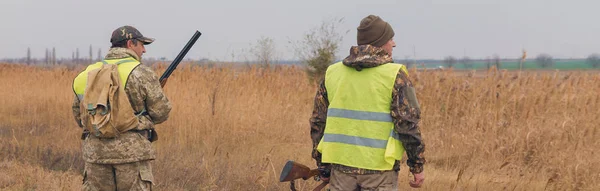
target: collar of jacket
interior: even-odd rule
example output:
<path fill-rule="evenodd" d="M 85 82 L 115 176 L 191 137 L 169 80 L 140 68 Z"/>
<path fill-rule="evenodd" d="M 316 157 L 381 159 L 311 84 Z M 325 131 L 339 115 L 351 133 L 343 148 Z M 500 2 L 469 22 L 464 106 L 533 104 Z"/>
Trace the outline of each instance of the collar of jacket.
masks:
<path fill-rule="evenodd" d="M 126 48 L 117 47 L 115 48 L 111 48 L 108 53 L 105 57 L 105 59 L 119 59 L 124 58 L 131 57 L 139 61 L 140 61 L 140 59 L 134 51 Z"/>
<path fill-rule="evenodd" d="M 355 68 L 357 71 L 361 71 L 364 68 L 370 68 L 379 66 L 387 63 L 391 63 L 394 61 L 389 54 L 382 48 L 369 45 L 361 45 L 359 46 L 354 46 L 350 48 L 350 55 L 343 60 L 343 64 L 349 67 Z"/>

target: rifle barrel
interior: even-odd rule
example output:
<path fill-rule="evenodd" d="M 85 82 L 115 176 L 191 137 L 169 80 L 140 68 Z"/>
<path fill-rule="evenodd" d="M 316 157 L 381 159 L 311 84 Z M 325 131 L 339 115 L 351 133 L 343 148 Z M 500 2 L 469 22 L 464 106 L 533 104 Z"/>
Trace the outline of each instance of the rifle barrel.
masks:
<path fill-rule="evenodd" d="M 179 53 L 177 56 L 162 75 L 159 80 L 161 82 L 170 76 L 173 71 L 175 70 L 179 63 L 180 63 L 191 48 L 201 35 L 201 34 L 197 29 L 192 37 L 183 48 Z"/>

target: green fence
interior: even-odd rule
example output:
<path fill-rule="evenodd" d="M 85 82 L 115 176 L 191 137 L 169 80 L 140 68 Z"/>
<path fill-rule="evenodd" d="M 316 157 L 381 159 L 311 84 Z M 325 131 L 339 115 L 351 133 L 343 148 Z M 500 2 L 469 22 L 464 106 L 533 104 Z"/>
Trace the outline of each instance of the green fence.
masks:
<path fill-rule="evenodd" d="M 523 69 L 549 69 L 572 70 L 576 70 L 595 69 L 584 60 L 563 60 L 555 61 L 553 67 L 544 68 L 540 67 L 534 60 L 530 60 L 523 63 Z M 455 63 L 454 68 L 459 70 L 464 69 L 488 69 L 488 64 L 484 61 L 474 61 L 471 68 L 466 68 L 464 64 L 460 63 Z M 519 61 L 501 61 L 500 69 L 517 70 L 519 69 Z M 416 68 L 436 68 L 440 67 L 447 68 L 446 64 L 439 62 L 441 63 L 435 63 L 419 64 Z"/>

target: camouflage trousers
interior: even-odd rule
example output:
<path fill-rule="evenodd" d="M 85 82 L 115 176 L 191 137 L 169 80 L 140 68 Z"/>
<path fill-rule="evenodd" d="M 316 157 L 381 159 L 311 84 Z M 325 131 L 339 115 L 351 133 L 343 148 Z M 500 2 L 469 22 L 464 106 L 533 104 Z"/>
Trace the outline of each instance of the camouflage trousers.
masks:
<path fill-rule="evenodd" d="M 150 160 L 121 164 L 103 164 L 85 163 L 83 178 L 83 191 L 151 191 L 153 177 Z"/>
<path fill-rule="evenodd" d="M 393 170 L 375 174 L 365 174 L 345 173 L 334 168 L 333 167 L 332 172 L 330 179 L 330 187 L 329 187 L 331 191 L 387 191 L 398 190 L 398 171 Z"/>

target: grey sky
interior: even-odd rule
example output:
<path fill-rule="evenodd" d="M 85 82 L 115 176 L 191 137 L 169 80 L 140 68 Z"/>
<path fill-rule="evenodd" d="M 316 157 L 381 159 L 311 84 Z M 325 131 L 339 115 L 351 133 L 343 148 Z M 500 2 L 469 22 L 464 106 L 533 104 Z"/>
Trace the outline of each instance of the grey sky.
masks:
<path fill-rule="evenodd" d="M 430 58 L 441 59 L 446 56 L 462 57 L 464 53 L 473 58 L 482 58 L 496 54 L 502 57 L 515 58 L 520 56 L 521 49 L 525 48 L 530 58 L 540 53 L 547 53 L 560 58 L 585 57 L 592 53 L 598 52 L 600 27 L 596 22 L 600 15 L 598 9 L 600 2 L 592 0 L 397 0 L 347 0 L 343 1 L 317 0 L 246 0 L 197 1 L 186 0 L 0 0 L 1 35 L 0 58 L 25 56 L 27 48 L 31 46 L 33 57 L 43 57 L 45 48 L 57 47 L 57 57 L 71 57 L 71 52 L 78 48 L 82 57 L 87 57 L 90 43 L 94 48 L 94 58 L 99 47 L 105 54 L 108 49 L 110 34 L 116 28 L 123 25 L 133 25 L 146 36 L 156 38 L 156 42 L 147 47 L 146 57 L 161 57 L 174 58 L 196 29 L 204 33 L 188 56 L 195 59 L 204 58 L 227 61 L 234 59 L 239 60 L 245 56 L 251 58 L 247 51 L 250 45 L 262 36 L 274 39 L 280 59 L 295 59 L 287 40 L 297 40 L 308 30 L 319 25 L 324 20 L 344 17 L 345 21 L 339 28 L 340 32 L 351 30 L 345 37 L 338 56 L 343 58 L 347 53 L 349 46 L 356 44 L 356 28 L 360 20 L 369 14 L 379 15 L 391 24 L 396 33 L 395 40 L 397 44 L 393 57 L 401 59 L 413 54 L 414 45 L 418 59 Z"/>

